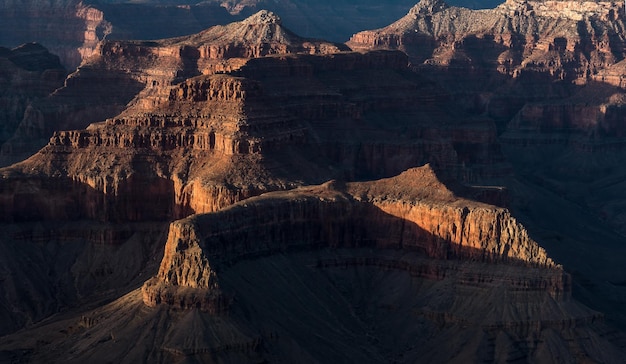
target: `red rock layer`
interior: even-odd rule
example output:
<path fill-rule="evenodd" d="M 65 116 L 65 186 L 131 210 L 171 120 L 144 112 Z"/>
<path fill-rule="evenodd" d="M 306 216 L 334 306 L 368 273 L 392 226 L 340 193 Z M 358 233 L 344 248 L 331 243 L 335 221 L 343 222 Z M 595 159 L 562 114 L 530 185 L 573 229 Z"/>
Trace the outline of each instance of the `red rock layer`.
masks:
<path fill-rule="evenodd" d="M 115 116 L 131 104 L 134 112 L 148 111 L 169 100 L 171 86 L 193 76 L 230 72 L 239 68 L 251 57 L 293 53 L 322 54 L 348 50 L 345 46 L 322 41 L 311 40 L 300 37 L 283 27 L 278 17 L 268 11 L 262 11 L 245 20 L 224 26 L 216 26 L 194 35 L 158 41 L 112 41 L 100 42 L 89 59 L 67 78 L 64 86 L 45 100 L 33 106 L 33 110 L 22 121 L 15 136 L 3 150 L 0 162 L 5 165 L 24 159 L 42 147 L 54 131 L 86 128 L 89 124 Z"/>
<path fill-rule="evenodd" d="M 549 291 L 554 297 L 570 297 L 571 283 L 540 246 L 530 238 L 525 230 L 506 210 L 457 198 L 439 182 L 429 166 L 408 171 L 397 177 L 381 181 L 348 184 L 344 193 L 331 184 L 286 192 L 278 192 L 246 200 L 217 213 L 195 216 L 172 223 L 159 274 L 143 286 L 144 303 L 151 306 L 161 303 L 172 303 L 176 307 L 205 307 L 212 312 L 223 313 L 227 308 L 219 284 L 219 271 L 240 260 L 282 252 L 323 248 L 372 247 L 387 249 L 403 249 L 422 252 L 426 256 L 438 259 L 464 259 L 546 267 L 556 270 L 543 278 L 509 278 L 521 289 L 540 289 Z M 467 280 L 480 282 L 483 278 L 477 276 Z M 429 275 L 430 267 L 423 273 L 425 278 Z"/>
<path fill-rule="evenodd" d="M 463 120 L 445 111 L 446 93 L 406 70 L 406 56 L 399 52 L 370 52 L 257 58 L 245 61 L 234 75 L 216 74 L 191 78 L 160 93 L 166 95 L 150 107 L 137 103 L 116 117 L 82 130 L 55 132 L 46 148 L 30 160 L 6 172 L 4 188 L 5 218 L 25 216 L 60 219 L 70 216 L 59 211 L 74 211 L 73 215 L 108 220 L 139 220 L 183 217 L 190 213 L 215 211 L 241 199 L 270 190 L 301 184 L 306 180 L 315 183 L 335 177 L 352 179 L 367 176 L 390 176 L 413 166 L 429 162 L 451 175 L 473 180 L 502 173 L 498 167 L 491 169 L 489 163 L 500 158 L 493 127 L 485 120 Z M 65 202 L 39 208 L 32 214 L 21 212 L 19 179 L 38 173 L 43 174 L 33 179 L 40 185 L 31 196 L 52 195 Z M 63 186 L 69 186 L 88 198 L 63 199 Z M 276 176 L 270 169 L 287 171 L 286 164 L 303 172 L 301 177 L 292 172 Z M 143 199 L 149 199 L 154 208 L 144 209 Z M 379 123 L 383 114 L 390 122 Z"/>

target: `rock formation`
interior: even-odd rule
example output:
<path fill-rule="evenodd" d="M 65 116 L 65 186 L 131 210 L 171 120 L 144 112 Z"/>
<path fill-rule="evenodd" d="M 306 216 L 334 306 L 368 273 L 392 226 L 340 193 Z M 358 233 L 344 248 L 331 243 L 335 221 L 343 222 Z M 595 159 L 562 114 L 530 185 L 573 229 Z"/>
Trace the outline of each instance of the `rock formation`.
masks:
<path fill-rule="evenodd" d="M 344 42 L 352 34 L 363 29 L 371 29 L 385 25 L 401 16 L 413 5 L 413 0 L 399 0 L 389 1 L 382 5 L 378 1 L 340 2 L 319 1 L 314 3 L 296 0 L 282 1 L 196 1 L 192 0 L 171 2 L 156 1 L 152 0 L 139 2 L 125 1 L 58 0 L 45 3 L 29 0 L 25 1 L 3 0 L 0 4 L 0 46 L 13 47 L 30 42 L 39 42 L 58 55 L 67 69 L 72 70 L 93 54 L 99 41 L 106 39 L 124 40 L 137 39 L 152 40 L 193 34 L 209 27 L 241 20 L 263 9 L 267 9 L 281 15 L 289 28 L 304 36 Z M 459 1 L 458 6 L 490 6 L 486 2 L 472 4 L 467 1 Z"/>
<path fill-rule="evenodd" d="M 127 246 L 151 252 L 134 264 L 133 272 L 150 266 L 146 259 L 158 250 L 157 239 L 146 245 L 143 237 L 163 228 L 163 224 L 191 213 L 216 211 L 239 200 L 268 191 L 319 182 L 335 177 L 388 176 L 429 160 L 438 165 L 456 165 L 455 146 L 448 140 L 437 140 L 437 134 L 461 137 L 448 127 L 456 119 L 444 111 L 445 93 L 407 71 L 407 57 L 398 52 L 346 53 L 321 54 L 339 50 L 334 44 L 303 40 L 280 28 L 279 21 L 268 12 L 257 15 L 267 20 L 256 25 L 249 20 L 242 27 L 260 37 L 277 33 L 264 42 L 243 39 L 237 47 L 215 41 L 214 46 L 240 56 L 251 56 L 259 52 L 299 51 L 307 55 L 269 55 L 262 58 L 212 58 L 195 43 L 210 49 L 217 30 L 211 30 L 192 37 L 155 42 L 107 42 L 101 46 L 99 55 L 81 67 L 46 102 L 62 99 L 71 102 L 73 94 L 87 94 L 77 109 L 68 108 L 77 119 L 84 112 L 96 113 L 106 110 L 106 104 L 94 110 L 99 93 L 88 92 L 96 76 L 107 92 L 116 87 L 108 107 L 120 107 L 119 98 L 139 94 L 125 112 L 82 130 L 55 132 L 44 149 L 28 160 L 2 170 L 1 218 L 6 228 L 16 226 L 26 241 L 43 241 L 51 249 L 64 240 L 65 230 L 35 234 L 27 232 L 40 224 L 84 226 L 86 230 L 71 228 L 75 241 L 88 241 L 86 248 L 97 249 L 98 244 Z M 59 302 L 37 310 L 20 310 L 21 318 L 2 330 L 10 331 L 27 323 L 39 320 L 66 305 L 75 305 L 83 295 L 92 299 L 97 287 L 109 287 L 111 277 L 120 277 L 125 268 L 99 261 L 93 274 L 75 278 L 80 289 L 43 291 L 47 301 Z M 93 224 L 129 224 L 139 235 L 121 236 L 106 232 L 90 231 Z M 480 165 L 484 158 L 498 158 L 497 149 L 480 148 L 466 156 Z M 477 140 L 493 140 L 493 129 L 480 120 L 474 123 Z M 415 153 L 388 163 L 378 157 L 378 151 L 389 155 L 406 149 Z M 16 300 L 40 300 L 37 295 L 13 295 L 2 298 L 8 307 L 15 307 Z M 51 286 L 65 287 L 73 275 L 54 276 Z M 52 270 L 67 273 L 72 265 L 85 265 L 71 259 Z M 396 123 L 380 126 L 380 113 L 395 115 Z M 425 135 L 424 140 L 416 143 L 402 133 Z M 376 140 L 380 137 L 395 142 L 387 147 Z M 147 86 L 142 91 L 134 87 L 139 79 Z M 359 138 L 344 139 L 355 130 L 359 130 Z M 238 24 L 221 28 L 235 33 Z M 366 82 L 370 92 L 360 90 Z M 118 279 L 122 286 L 130 280 Z M 84 259 L 77 253 L 74 259 Z"/>
<path fill-rule="evenodd" d="M 78 0 L 62 0 L 43 3 L 35 0 L 18 1 L 12 0 L 3 0 L 0 4 L 0 17 L 1 21 L 0 36 L 0 44 L 6 46 L 17 46 L 21 44 L 35 41 L 44 45 L 53 53 L 59 55 L 64 65 L 69 69 L 73 69 L 85 58 L 89 57 L 100 40 L 110 32 L 110 24 L 105 20 L 102 12 Z"/>
<path fill-rule="evenodd" d="M 402 249 L 421 252 L 434 259 L 464 259 L 487 262 L 507 262 L 514 264 L 547 267 L 560 271 L 542 248 L 529 238 L 524 228 L 503 209 L 459 199 L 440 182 L 429 166 L 419 169 L 412 169 L 394 178 L 368 183 L 352 183 L 347 185 L 345 192 L 340 191 L 331 183 L 321 186 L 268 194 L 246 200 L 214 214 L 198 215 L 171 224 L 164 257 L 158 275 L 143 286 L 144 302 L 150 306 L 165 303 L 178 308 L 200 308 L 215 314 L 222 314 L 228 311 L 228 299 L 220 292 L 218 271 L 244 259 L 284 252 L 312 249 L 374 247 L 380 249 Z M 532 289 L 545 288 L 555 297 L 570 296 L 569 279 L 556 274 L 555 281 L 520 283 Z"/>
<path fill-rule="evenodd" d="M 510 0 L 493 9 L 473 10 L 448 6 L 444 1 L 424 0 L 415 5 L 405 17 L 382 29 L 357 33 L 351 38 L 349 45 L 354 48 L 398 48 L 406 51 L 416 64 L 443 65 L 475 69 L 490 68 L 510 77 L 519 77 L 526 73 L 544 73 L 556 79 L 569 80 L 583 79 L 623 58 L 624 39 L 620 32 L 623 27 L 623 10 L 617 3 L 603 2 L 559 1 L 522 1 Z"/>
<path fill-rule="evenodd" d="M 332 3 L 333 11 L 328 10 L 329 4 L 297 1 L 263 2 L 185 1 L 172 2 L 146 1 L 141 2 L 119 1 L 59 0 L 42 4 L 36 1 L 3 0 L 0 4 L 0 45 L 11 47 L 34 41 L 41 43 L 61 58 L 63 64 L 71 71 L 94 53 L 100 40 L 107 39 L 119 40 L 142 39 L 148 40 L 168 38 L 193 34 L 209 27 L 241 20 L 263 9 L 267 9 L 282 14 L 290 28 L 306 36 L 344 42 L 355 31 L 383 25 L 403 14 L 412 4 L 410 0 L 396 0 L 386 4 L 384 13 L 379 10 L 383 7 L 377 2 L 362 1 L 356 10 L 353 4 Z"/>
<path fill-rule="evenodd" d="M 15 360 L 49 360 L 74 348 L 70 361 L 80 361 L 91 355 L 104 360 L 212 360 L 261 361 L 270 357 L 281 362 L 305 357 L 310 362 L 361 359 L 371 362 L 412 362 L 423 356 L 432 361 L 518 359 L 542 361 L 558 359 L 621 361 L 615 334 L 603 322 L 603 315 L 588 309 L 571 299 L 571 280 L 503 209 L 459 198 L 441 184 L 428 165 L 379 182 L 331 183 L 256 196 L 214 213 L 194 216 L 172 223 L 159 273 L 138 289 L 108 305 L 66 320 L 58 320 L 28 332 L 41 340 L 37 343 L 21 333 L 0 340 L 5 357 Z M 445 210 L 467 211 L 464 223 L 451 225 Z M 337 342 L 349 342 L 348 349 L 337 349 Z M 432 350 L 444 343 L 455 350 Z M 433 216 L 442 223 L 439 227 L 431 224 Z M 460 245 L 468 236 L 466 250 Z M 34 351 L 19 351 L 27 346 Z"/>
<path fill-rule="evenodd" d="M 4 48 L 0 48 L 0 61 L 2 65 L 0 69 L 0 101 L 2 105 L 0 116 L 0 147 L 14 135 L 20 123 L 32 111 L 32 104 L 62 86 L 65 75 L 65 71 L 59 62 L 59 58 L 51 54 L 41 45 L 30 43 L 11 50 Z"/>
<path fill-rule="evenodd" d="M 164 362 L 199 361 L 240 362 L 357 362 L 586 361 L 619 362 L 623 357 L 623 316 L 617 308 L 624 281 L 619 266 L 622 249 L 613 234 L 562 198 L 515 176 L 505 156 L 513 145 L 489 113 L 469 107 L 460 90 L 446 90 L 452 62 L 412 68 L 411 56 L 395 50 L 353 52 L 340 45 L 297 37 L 272 13 L 264 10 L 241 22 L 217 26 L 191 36 L 150 41 L 106 41 L 47 101 L 52 115 L 63 98 L 69 105 L 78 93 L 88 93 L 80 105 L 56 116 L 71 115 L 65 126 L 81 119 L 81 113 L 94 113 L 69 129 L 51 132 L 46 146 L 27 160 L 0 170 L 0 223 L 7 236 L 1 239 L 0 311 L 1 327 L 0 360 L 41 362 L 59 361 Z M 413 9 L 414 20 L 431 17 L 450 8 L 438 1 L 423 1 Z M 523 129 L 537 113 L 528 103 L 509 125 Z M 98 111 L 91 109 L 102 94 L 112 95 Z M 603 240 L 595 246 L 586 240 L 595 229 Z M 495 181 L 505 182 L 508 188 L 484 184 Z M 582 126 L 583 118 L 566 125 Z M 502 153 L 499 140 L 508 141 Z M 519 157 L 512 166 L 519 172 Z"/>
<path fill-rule="evenodd" d="M 623 124 L 621 114 L 624 102 L 623 76 L 624 62 L 624 9 L 621 3 L 572 1 L 508 1 L 493 9 L 475 11 L 449 6 L 444 1 L 421 1 L 403 18 L 384 28 L 355 34 L 348 44 L 355 49 L 400 49 L 406 51 L 417 71 L 438 82 L 453 93 L 453 98 L 461 101 L 467 111 L 490 116 L 495 121 L 508 158 L 525 171 L 533 169 L 534 178 L 558 180 L 563 178 L 588 181 L 599 174 L 613 170 L 612 176 L 606 176 L 607 182 L 589 189 L 594 196 L 588 207 L 621 231 L 625 231 L 623 216 L 615 203 L 616 195 L 601 186 L 619 177 L 621 169 L 615 163 L 624 155 Z M 567 193 L 559 186 L 556 193 L 575 195 L 584 200 L 586 193 L 575 187 Z"/>
<path fill-rule="evenodd" d="M 442 1 L 420 1 L 405 17 L 386 27 L 355 34 L 348 43 L 354 49 L 401 49 L 409 55 L 415 67 L 423 70 L 456 94 L 456 98 L 463 101 L 467 109 L 481 113 L 486 112 L 498 122 L 500 131 L 525 102 L 565 97 L 575 93 L 578 85 L 587 83 L 598 73 L 624 58 L 624 12 L 621 3 L 569 1 L 507 1 L 494 9 L 472 10 L 450 6 Z"/>
<path fill-rule="evenodd" d="M 384 28 L 355 34 L 348 44 L 355 49 L 402 49 L 408 53 L 416 71 L 447 89 L 466 111 L 492 118 L 498 127 L 497 138 L 517 178 L 503 181 L 512 197 L 511 208 L 542 240 L 545 247 L 565 266 L 581 266 L 583 261 L 604 261 L 602 267 L 584 269 L 575 275 L 596 282 L 615 281 L 610 272 L 619 271 L 619 263 L 611 258 L 610 248 L 619 245 L 625 231 L 622 194 L 624 170 L 621 161 L 624 157 L 623 119 L 620 115 L 623 107 L 624 12 L 623 3 L 566 1 L 508 1 L 494 9 L 475 11 L 453 7 L 438 1 L 421 1 L 407 16 Z M 607 311 L 620 304 L 613 297 L 621 296 L 622 286 L 592 283 L 579 287 L 579 297 L 590 303 L 600 296 L 607 297 L 607 303 L 596 307 Z M 613 317 L 622 316 L 616 310 Z M 591 251 L 583 247 L 593 245 Z"/>
<path fill-rule="evenodd" d="M 123 110 L 131 100 L 136 99 L 137 109 L 150 108 L 169 98 L 170 86 L 192 76 L 228 71 L 240 67 L 244 58 L 264 56 L 270 54 L 336 52 L 347 47 L 328 42 L 311 40 L 299 37 L 280 25 L 280 20 L 273 13 L 262 11 L 244 21 L 208 29 L 196 35 L 153 42 L 141 41 L 113 41 L 100 43 L 92 57 L 67 78 L 64 86 L 39 103 L 32 105 L 32 110 L 24 117 L 11 140 L 3 146 L 0 156 L 0 164 L 7 165 L 26 158 L 45 145 L 55 130 L 82 129 L 91 123 L 115 116 Z"/>

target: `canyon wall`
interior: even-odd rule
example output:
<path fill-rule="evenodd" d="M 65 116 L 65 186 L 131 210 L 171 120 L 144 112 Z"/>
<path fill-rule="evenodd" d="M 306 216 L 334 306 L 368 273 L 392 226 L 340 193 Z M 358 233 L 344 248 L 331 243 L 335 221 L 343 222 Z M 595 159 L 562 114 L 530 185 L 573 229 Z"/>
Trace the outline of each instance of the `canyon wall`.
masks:
<path fill-rule="evenodd" d="M 82 130 L 54 132 L 46 147 L 31 159 L 8 170 L 4 175 L 6 212 L 4 218 L 27 216 L 32 212 L 22 212 L 22 180 L 41 172 L 33 181 L 39 181 L 30 199 L 47 194 L 59 197 L 52 207 L 38 206 L 32 213 L 42 219 L 70 218 L 68 213 L 108 221 L 161 219 L 167 216 L 179 218 L 187 214 L 215 211 L 236 201 L 266 191 L 291 187 L 304 183 L 301 178 L 314 183 L 337 177 L 351 179 L 369 176 L 386 177 L 428 162 L 449 175 L 472 180 L 508 173 L 495 140 L 495 130 L 487 120 L 460 120 L 445 110 L 446 92 L 408 71 L 406 56 L 399 52 L 378 51 L 366 53 L 345 53 L 256 58 L 243 61 L 231 75 L 219 74 L 192 77 L 174 86 L 149 78 L 150 71 L 124 76 L 143 80 L 147 86 L 123 113 Z M 53 96 L 59 98 L 88 86 L 88 75 L 98 75 L 96 64 L 101 69 L 114 62 L 119 67 L 149 60 L 180 70 L 180 53 L 161 55 L 166 48 L 140 43 L 123 44 L 112 42 L 104 44 L 99 62 L 82 66 Z M 109 77 L 111 84 L 133 91 L 118 79 L 123 75 L 115 69 L 99 77 Z M 86 199 L 63 199 L 63 185 L 69 186 Z M 144 215 L 140 206 L 145 199 L 154 202 L 156 207 Z M 286 171 L 285 164 L 299 171 L 276 176 L 270 169 Z M 270 156 L 277 161 L 274 166 L 267 165 L 262 156 Z M 380 115 L 387 115 L 390 122 L 380 123 Z M 206 165 L 221 166 L 214 170 L 206 169 Z M 263 26 L 276 24 L 272 19 Z M 159 198 L 149 199 L 151 193 Z"/>
<path fill-rule="evenodd" d="M 0 100 L 2 112 L 0 114 L 0 148 L 13 137 L 26 115 L 31 112 L 33 103 L 44 98 L 50 93 L 63 85 L 63 81 L 66 72 L 61 65 L 58 57 L 51 54 L 41 45 L 30 43 L 11 50 L 4 48 L 0 48 L 0 61 L 2 65 L 0 69 L 1 80 L 0 85 Z"/>
<path fill-rule="evenodd" d="M 525 73 L 534 72 L 546 73 L 557 79 L 573 80 L 586 77 L 623 59 L 624 40 L 619 31 L 623 26 L 623 10 L 617 3 L 603 2 L 552 1 L 542 2 L 508 0 L 494 9 L 472 10 L 450 6 L 440 0 L 424 0 L 415 5 L 406 16 L 384 28 L 355 34 L 348 43 L 352 48 L 397 48 L 407 52 L 415 64 L 440 65 L 497 71 L 510 77 L 518 77 Z"/>
<path fill-rule="evenodd" d="M 100 43 L 94 51 L 94 55 L 67 78 L 64 86 L 40 102 L 33 104 L 21 122 L 12 138 L 4 145 L 0 154 L 0 164 L 7 165 L 26 158 L 44 146 L 54 131 L 86 128 L 91 123 L 104 120 L 118 114 L 130 104 L 132 112 L 143 112 L 158 106 L 169 99 L 171 86 L 193 76 L 204 74 L 209 75 L 218 72 L 230 72 L 242 66 L 246 57 L 260 57 L 271 54 L 304 53 L 323 54 L 348 48 L 328 42 L 304 39 L 283 28 L 278 17 L 264 10 L 244 21 L 208 29 L 196 35 L 159 41 L 113 41 Z"/>
<path fill-rule="evenodd" d="M 109 33 L 111 25 L 105 20 L 102 11 L 76 0 L 57 0 L 43 3 L 39 1 L 20 1 L 4 0 L 0 5 L 0 19 L 2 19 L 0 31 L 0 44 L 7 46 L 17 46 L 23 43 L 36 42 L 43 44 L 53 53 L 60 57 L 64 66 L 71 70 L 78 66 L 82 60 L 90 56 L 93 52 L 98 42 Z"/>
<path fill-rule="evenodd" d="M 494 123 L 493 115 L 520 112 L 509 129 L 587 128 L 587 118 L 608 115 L 607 125 L 619 130 L 618 108 L 597 114 L 590 109 L 569 110 L 554 103 L 541 109 L 526 103 L 546 95 L 571 95 L 570 74 L 559 71 L 570 43 L 557 40 L 548 44 L 562 59 L 533 58 L 532 71 L 496 76 L 520 82 L 501 93 L 476 82 L 481 71 L 474 60 L 484 52 L 483 66 L 502 53 L 500 46 L 486 47 L 493 42 L 471 37 L 452 43 L 455 51 L 420 67 L 411 67 L 414 55 L 388 50 L 349 53 L 343 45 L 297 37 L 271 12 L 263 11 L 242 22 L 211 28 L 194 35 L 155 41 L 105 41 L 66 81 L 66 85 L 29 111 L 31 116 L 19 127 L 24 136 L 38 135 L 48 144 L 29 159 L 0 170 L 0 225 L 9 233 L 0 243 L 5 261 L 0 270 L 2 332 L 11 334 L 0 338 L 0 360 L 49 362 L 68 357 L 80 363 L 97 357 L 110 362 L 253 361 L 311 358 L 310 362 L 367 361 L 432 362 L 585 360 L 612 362 L 622 359 L 621 332 L 606 328 L 602 316 L 571 298 L 572 292 L 602 293 L 590 301 L 619 319 L 621 244 L 595 236 L 586 246 L 574 237 L 546 236 L 541 220 L 522 226 L 537 208 L 549 208 L 556 197 L 510 184 L 511 189 L 482 185 L 487 182 L 515 180 L 501 147 L 503 124 Z M 597 222 L 576 217 L 577 207 L 541 216 L 563 218 L 564 230 L 576 233 Z M 412 19 L 420 23 L 449 8 L 437 1 L 424 1 L 414 8 Z M 517 208 L 526 197 L 526 209 L 511 210 L 466 199 L 462 195 Z M 534 122 L 544 109 L 555 115 L 552 125 Z M 454 79 L 464 79 L 457 90 L 446 89 Z M 490 111 L 492 97 L 501 101 L 499 110 Z M 508 105 L 507 98 L 521 100 L 519 105 Z M 438 86 L 435 76 L 447 76 Z"/>
<path fill-rule="evenodd" d="M 626 231 L 623 214 L 619 211 L 624 205 L 623 198 L 619 197 L 613 181 L 622 179 L 623 171 L 620 161 L 626 154 L 622 112 L 624 105 L 624 12 L 623 3 L 579 1 L 507 1 L 494 9 L 472 10 L 450 6 L 442 1 L 421 1 L 404 17 L 384 28 L 356 33 L 348 44 L 355 49 L 401 49 L 407 53 L 416 72 L 438 83 L 450 92 L 450 98 L 468 113 L 490 117 L 496 124 L 498 141 L 513 169 L 557 194 L 582 204 L 599 218 L 621 232 Z"/>
<path fill-rule="evenodd" d="M 415 69 L 447 88 L 467 111 L 479 114 L 485 113 L 495 120 L 501 132 L 509 121 L 526 102 L 540 102 L 565 98 L 576 94 L 581 86 L 599 78 L 602 73 L 624 59 L 624 12 L 621 3 L 570 1 L 507 1 L 493 9 L 472 10 L 450 6 L 443 1 L 424 0 L 415 5 L 406 16 L 383 28 L 356 33 L 347 44 L 354 49 L 400 49 L 408 54 Z M 616 79 L 607 75 L 604 79 Z"/>
<path fill-rule="evenodd" d="M 104 39 L 122 40 L 139 39 L 161 39 L 188 35 L 216 25 L 222 25 L 241 20 L 263 9 L 274 11 L 283 17 L 290 28 L 307 37 L 344 41 L 355 31 L 381 26 L 406 12 L 413 3 L 409 0 L 399 0 L 386 4 L 385 12 L 381 12 L 382 5 L 362 1 L 359 11 L 355 11 L 353 4 L 334 4 L 334 11 L 328 11 L 328 4 L 293 2 L 259 2 L 240 3 L 183 1 L 178 3 L 164 3 L 149 1 L 140 3 L 67 0 L 57 0 L 44 4 L 34 1 L 23 1 L 3 0 L 0 4 L 0 45 L 12 47 L 35 41 L 43 44 L 60 57 L 65 66 L 71 71 L 93 54 L 98 42 Z"/>
<path fill-rule="evenodd" d="M 286 192 L 276 192 L 243 201 L 222 211 L 206 215 L 197 215 L 171 224 L 165 252 L 158 275 L 143 286 L 144 302 L 150 306 L 164 303 L 181 308 L 198 307 L 215 314 L 227 313 L 228 297 L 220 291 L 219 273 L 242 259 L 302 250 L 330 248 L 352 248 L 375 247 L 381 249 L 402 249 L 419 252 L 434 259 L 456 259 L 529 266 L 548 267 L 560 272 L 546 281 L 529 283 L 528 289 L 546 289 L 555 297 L 570 297 L 570 281 L 525 230 L 506 210 L 457 198 L 440 183 L 430 166 L 406 171 L 398 177 L 373 182 L 351 183 L 346 186 L 348 193 L 339 191 L 333 183 Z"/>

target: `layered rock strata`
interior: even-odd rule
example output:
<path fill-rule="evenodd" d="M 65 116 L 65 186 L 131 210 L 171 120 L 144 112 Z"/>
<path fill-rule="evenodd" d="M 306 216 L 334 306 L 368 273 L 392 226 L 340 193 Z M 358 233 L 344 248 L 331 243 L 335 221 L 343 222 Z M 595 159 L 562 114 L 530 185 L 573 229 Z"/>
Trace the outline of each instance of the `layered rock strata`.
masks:
<path fill-rule="evenodd" d="M 186 216 L 190 212 L 210 212 L 261 192 L 336 177 L 351 179 L 367 176 L 390 176 L 408 168 L 429 162 L 449 175 L 472 181 L 507 172 L 495 140 L 495 130 L 488 120 L 463 120 L 445 110 L 446 93 L 407 70 L 406 57 L 400 51 L 254 58 L 245 61 L 231 74 L 199 76 L 157 92 L 158 100 L 148 105 L 138 101 L 116 117 L 82 130 L 56 132 L 42 151 L 30 160 L 5 170 L 4 219 L 60 219 L 82 216 L 108 221 L 147 220 Z M 64 186 L 72 186 L 79 197 L 70 199 L 63 197 Z M 26 197 L 35 202 L 31 212 L 24 211 Z M 144 210 L 139 203 L 148 199 L 154 208 Z M 55 199 L 35 198 L 41 194 L 59 197 Z M 24 184 L 36 186 L 23 194 Z M 381 115 L 388 115 L 389 122 L 381 123 Z M 56 201 L 49 207 L 45 201 Z M 47 176 L 56 176 L 51 182 Z"/>
<path fill-rule="evenodd" d="M 0 31 L 0 45 L 13 46 L 34 41 L 43 44 L 55 54 L 59 55 L 65 67 L 71 70 L 80 64 L 82 60 L 88 58 L 94 51 L 98 42 L 104 38 L 111 30 L 111 25 L 104 18 L 104 14 L 99 10 L 78 0 L 62 0 L 43 3 L 39 1 L 21 1 L 5 0 L 0 5 L 0 19 L 2 19 Z"/>
<path fill-rule="evenodd" d="M 90 124 L 119 114 L 131 102 L 135 111 L 139 112 L 151 109 L 168 100 L 171 86 L 197 75 L 229 72 L 242 66 L 249 58 L 277 54 L 301 53 L 314 54 L 334 53 L 348 48 L 333 43 L 302 38 L 283 27 L 279 18 L 270 12 L 262 11 L 241 22 L 210 28 L 196 35 L 157 41 L 114 41 L 99 43 L 92 57 L 67 78 L 64 86 L 42 101 L 32 106 L 32 110 L 24 117 L 12 139 L 3 146 L 0 156 L 0 164 L 5 165 L 24 159 L 43 147 L 54 131 L 86 128 Z"/>
<path fill-rule="evenodd" d="M 624 71 L 624 9 L 621 3 L 573 1 L 508 1 L 493 9 L 475 11 L 451 6 L 441 1 L 421 1 L 403 18 L 385 28 L 357 33 L 348 44 L 355 49 L 401 49 L 408 53 L 416 70 L 444 85 L 468 112 L 490 116 L 496 123 L 500 141 L 515 169 L 540 185 L 583 206 L 621 232 L 626 231 L 624 216 L 621 212 L 624 202 L 616 193 L 615 181 L 624 178 L 621 161 L 626 153 L 622 113 L 625 97 L 622 79 Z"/>
<path fill-rule="evenodd" d="M 498 262 L 551 268 L 555 271 L 537 281 L 530 280 L 518 285 L 532 289 L 546 289 L 554 297 L 569 297 L 571 288 L 570 280 L 529 236 L 525 230 L 506 210 L 457 198 L 440 183 L 430 166 L 408 171 L 395 178 L 373 182 L 348 184 L 343 191 L 332 183 L 317 187 L 309 187 L 287 192 L 276 192 L 243 201 L 220 212 L 206 215 L 197 215 L 171 224 L 164 257 L 158 275 L 143 286 L 144 302 L 150 306 L 165 303 L 177 308 L 190 308 L 197 307 L 216 314 L 228 312 L 228 297 L 219 287 L 219 272 L 240 260 L 284 252 L 325 248 L 368 247 L 417 251 L 435 259 L 465 259 L 488 262 Z M 424 277 L 429 277 L 431 269 L 417 267 L 417 274 L 425 269 Z"/>
<path fill-rule="evenodd" d="M 527 73 L 545 73 L 557 79 L 573 80 L 587 77 L 623 58 L 624 39 L 619 30 L 623 28 L 623 10 L 617 3 L 603 2 L 556 1 L 522 1 L 510 0 L 493 9 L 473 10 L 448 6 L 445 2 L 438 0 L 424 0 L 419 3 L 403 18 L 385 28 L 355 34 L 348 44 L 354 48 L 397 48 L 405 50 L 416 64 L 421 63 L 478 69 L 482 68 L 495 70 L 511 77 L 518 77 Z"/>
<path fill-rule="evenodd" d="M 424 0 L 415 5 L 406 16 L 386 27 L 355 34 L 347 44 L 354 49 L 400 49 L 408 54 L 416 70 L 423 70 L 424 74 L 436 80 L 449 89 L 468 111 L 488 115 L 496 120 L 499 130 L 504 130 L 506 124 L 527 102 L 552 100 L 570 96 L 578 91 L 578 86 L 597 78 L 606 69 L 624 59 L 624 11 L 620 3 L 571 1 L 507 1 L 493 9 L 472 10 L 451 6 L 442 1 Z"/>
<path fill-rule="evenodd" d="M 0 275 L 5 294 L 1 302 L 6 333 L 68 307 L 68 321 L 52 318 L 51 323 L 0 339 L 0 358 L 15 361 L 51 361 L 71 355 L 70 361 L 83 362 L 95 357 L 110 361 L 259 361 L 308 356 L 322 362 L 353 361 L 414 361 L 531 360 L 559 357 L 607 361 L 622 357 L 602 323 L 602 317 L 569 298 L 572 287 L 584 283 L 620 286 L 617 271 L 608 279 L 571 280 L 538 243 L 553 239 L 529 233 L 508 210 L 459 198 L 439 182 L 439 177 L 471 183 L 508 176 L 509 168 L 499 149 L 496 126 L 486 115 L 470 116 L 451 107 L 450 93 L 410 71 L 407 56 L 397 51 L 336 52 L 344 48 L 330 43 L 304 40 L 283 29 L 276 17 L 265 11 L 246 22 L 212 29 L 195 36 L 151 42 L 103 42 L 97 56 L 78 70 L 57 97 L 88 88 L 91 80 L 101 76 L 120 89 L 125 98 L 137 96 L 125 111 L 82 129 L 56 132 L 44 149 L 25 162 L 0 170 L 0 211 L 10 238 L 0 246 L 8 252 Z M 154 261 L 163 222 L 203 212 L 173 223 L 159 272 L 139 290 L 97 310 L 72 316 L 81 302 L 97 305 L 137 286 Z M 472 190 L 489 200 L 504 202 L 506 190 L 486 187 Z M 405 174 L 385 180 L 302 187 L 328 180 L 375 180 L 408 170 Z M 39 252 L 36 264 L 13 265 L 30 250 Z M 52 279 L 30 279 L 21 289 L 14 278 L 31 269 L 27 275 Z M 607 260 L 594 260 L 574 267 L 596 267 Z M 32 302 L 35 309 L 21 309 L 15 302 Z M 432 352 L 448 343 L 456 349 Z M 432 168 L 409 169 L 430 161 Z M 576 219 L 567 228 L 585 228 Z M 23 317 L 10 322 L 13 310 Z M 110 103 L 122 109 L 121 97 Z M 450 183 L 456 193 L 467 189 Z M 424 345 L 415 345 L 415 338 L 424 338 Z M 569 239 L 558 248 L 569 249 Z M 59 259 L 47 259 L 51 250 Z M 54 302 L 44 308 L 36 302 Z"/>

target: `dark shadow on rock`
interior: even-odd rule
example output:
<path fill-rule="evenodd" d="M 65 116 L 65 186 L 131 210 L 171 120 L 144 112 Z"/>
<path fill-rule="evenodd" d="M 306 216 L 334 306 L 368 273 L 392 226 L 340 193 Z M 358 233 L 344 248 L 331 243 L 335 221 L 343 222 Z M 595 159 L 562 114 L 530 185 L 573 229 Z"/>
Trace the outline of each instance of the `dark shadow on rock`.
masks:
<path fill-rule="evenodd" d="M 5 166 L 27 158 L 46 145 L 55 131 L 84 129 L 92 123 L 104 120 L 120 113 L 126 106 L 144 87 L 142 83 L 133 79 L 131 75 L 122 71 L 112 71 L 104 72 L 84 67 L 66 79 L 64 86 L 45 98 L 35 101 L 28 106 L 21 121 L 14 134 L 7 142 L 3 144 L 0 153 L 0 165 Z"/>
<path fill-rule="evenodd" d="M 7 317 L 0 325 L 0 334 L 5 334 L 32 324 L 61 311 L 105 303 L 138 287 L 147 277 L 156 273 L 159 257 L 161 256 L 169 222 L 172 218 L 173 182 L 163 179 L 133 175 L 114 186 L 104 179 L 91 183 L 104 183 L 106 193 L 91 186 L 68 178 L 55 178 L 29 175 L 3 178 L 0 183 L 0 225 L 4 233 L 0 241 L 1 262 L 0 277 L 0 317 Z M 9 312 L 3 308 L 20 307 Z"/>

